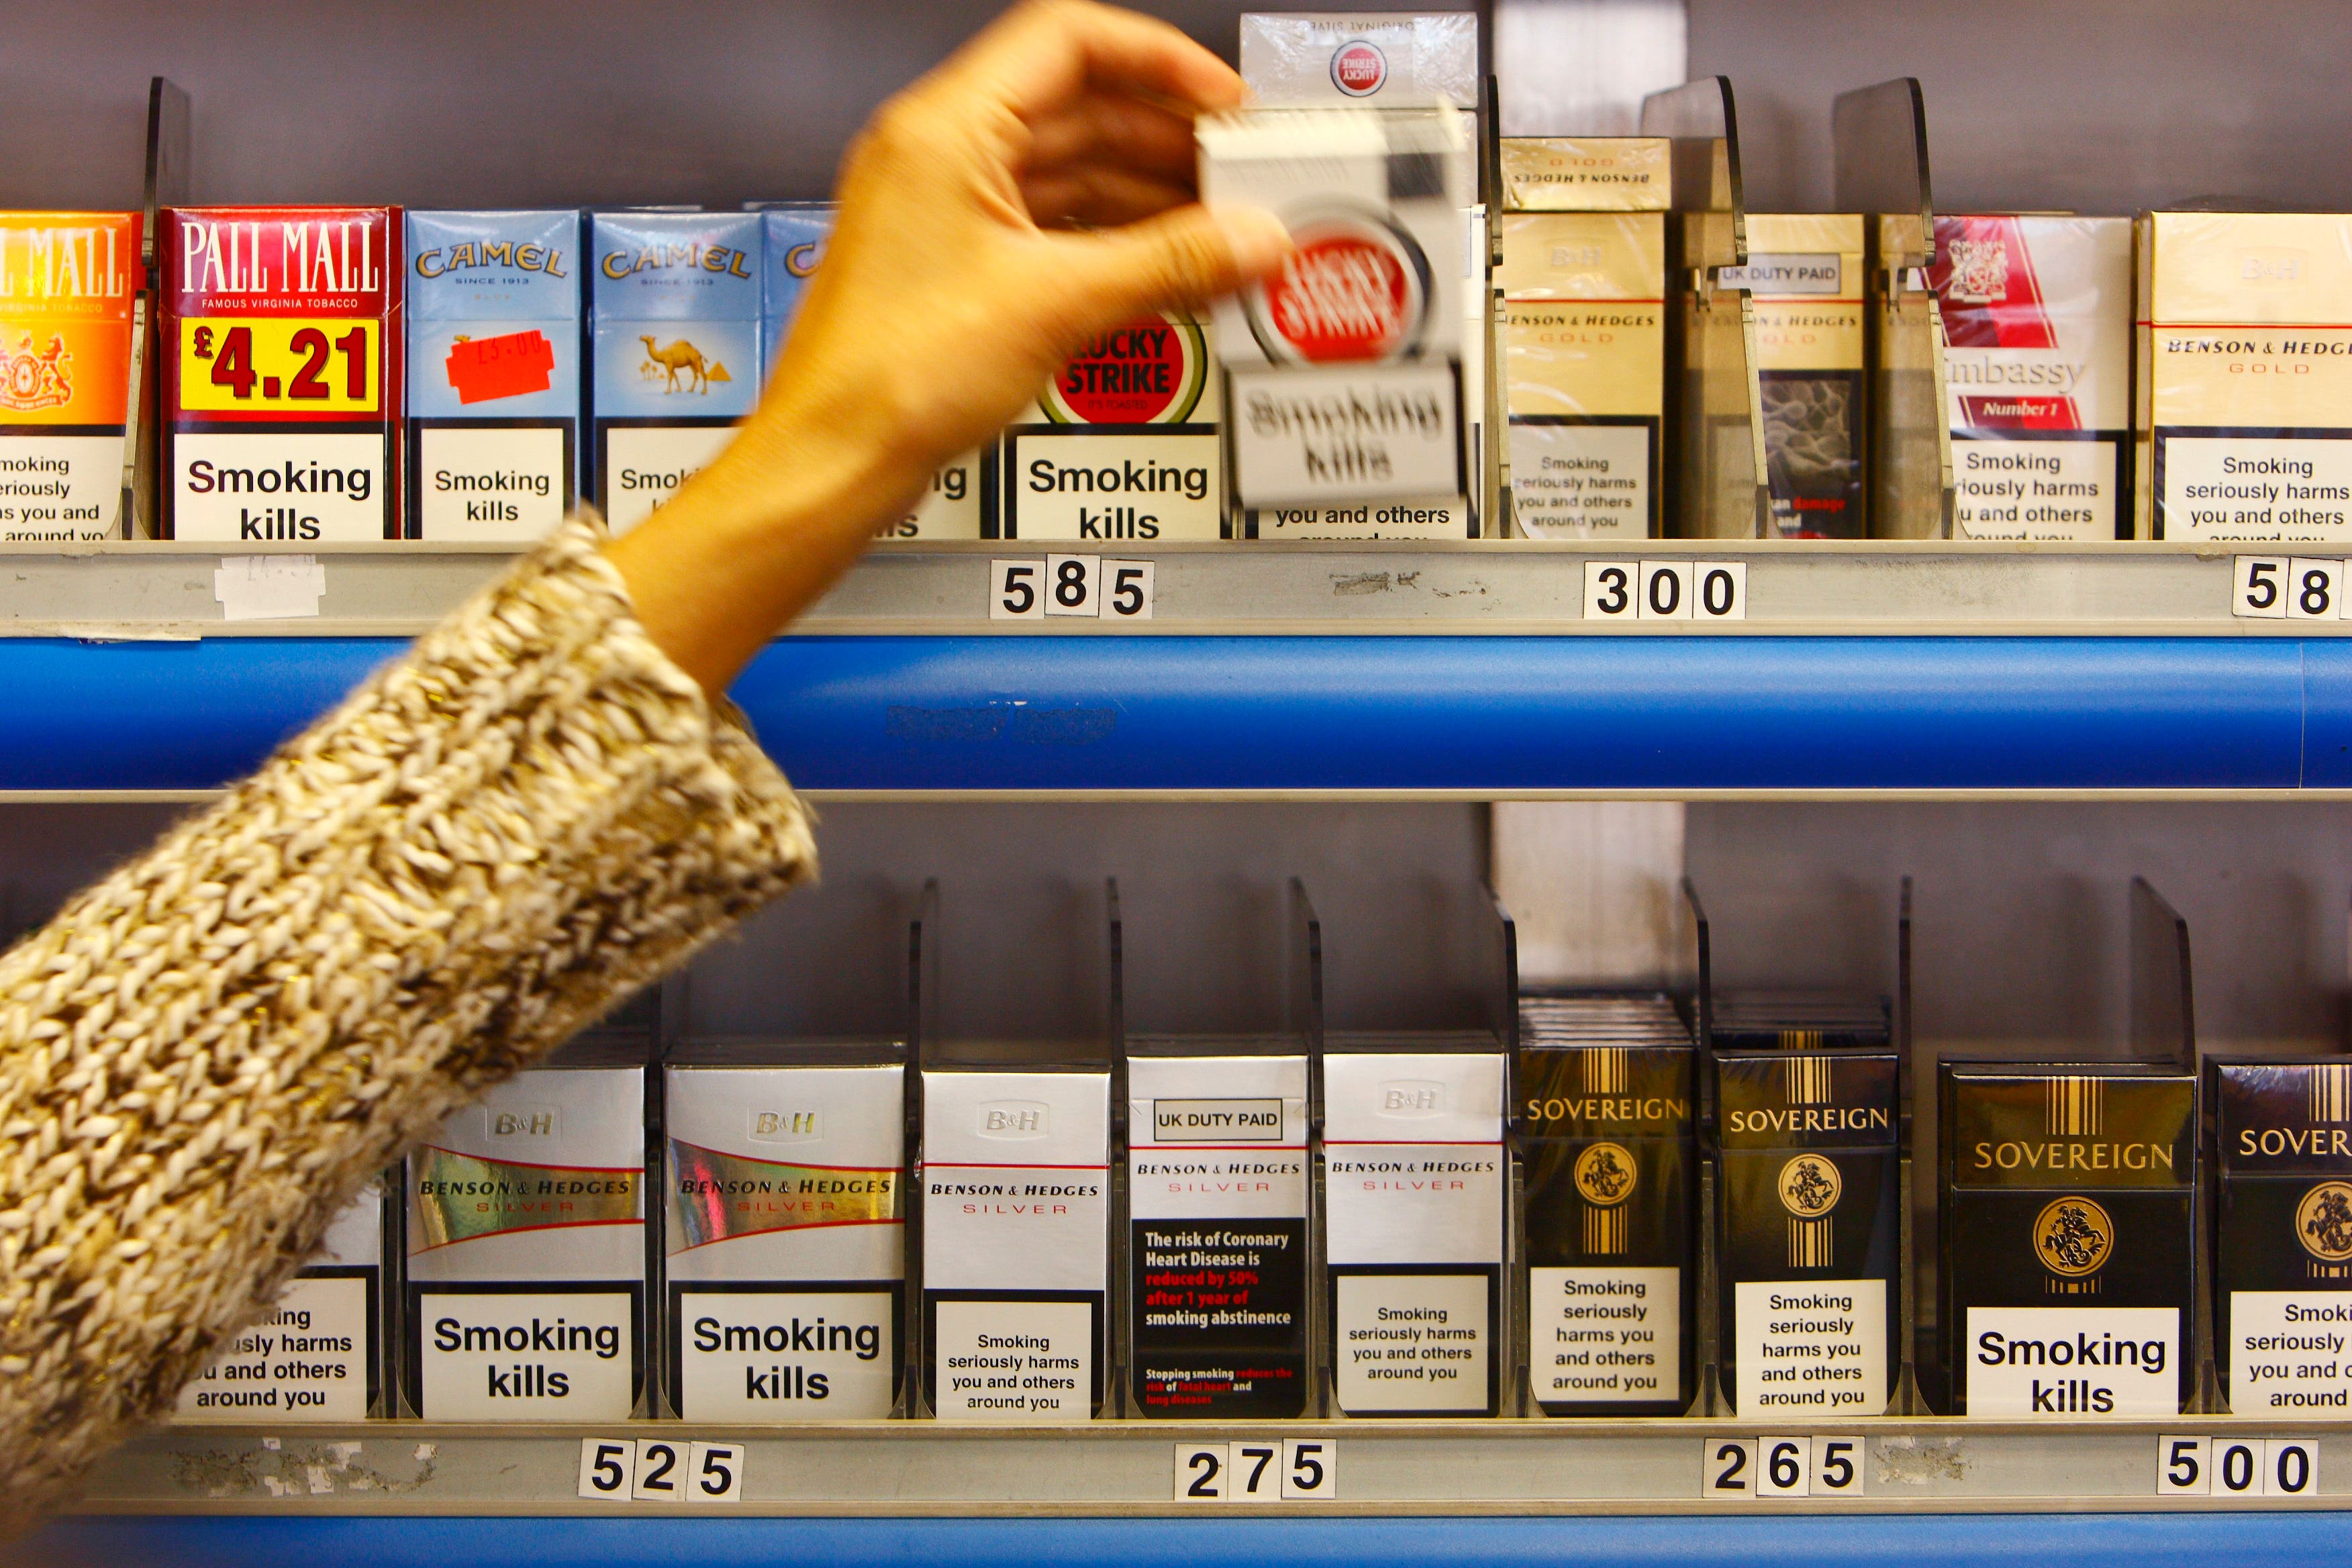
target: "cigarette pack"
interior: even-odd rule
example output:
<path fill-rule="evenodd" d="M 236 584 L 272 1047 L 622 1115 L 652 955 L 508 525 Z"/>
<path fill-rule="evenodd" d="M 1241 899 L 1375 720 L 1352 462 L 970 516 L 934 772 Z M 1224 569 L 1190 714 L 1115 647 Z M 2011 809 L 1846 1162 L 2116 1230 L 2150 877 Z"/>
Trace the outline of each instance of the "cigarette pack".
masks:
<path fill-rule="evenodd" d="M 1228 483 L 1251 537 L 1475 537 L 1477 522 L 1465 388 L 1465 320 L 1485 321 L 1483 268 L 1475 258 L 1468 117 L 1442 104 L 1422 110 L 1305 109 L 1244 110 L 1202 121 L 1198 131 L 1204 200 L 1262 205 L 1288 225 L 1297 250 L 1277 274 L 1219 302 L 1213 324 L 1223 384 Z M 1465 275 L 1476 271 L 1480 293 L 1467 299 Z"/>
<path fill-rule="evenodd" d="M 575 1046 L 554 1066 L 528 1069 L 451 1117 L 407 1161 L 404 1390 L 413 1414 L 439 1421 L 622 1420 L 642 1410 L 647 1264 L 644 1186 L 646 1149 L 645 1068 L 619 1053 Z"/>
<path fill-rule="evenodd" d="M 406 215 L 409 374 L 407 388 L 408 535 L 429 541 L 525 542 L 545 535 L 573 508 L 579 496 L 582 385 L 581 222 L 576 211 L 411 212 Z"/>
<path fill-rule="evenodd" d="M 125 536 L 135 518 L 125 513 L 141 409 L 133 402 L 140 384 L 134 315 L 145 282 L 141 260 L 142 216 L 134 213 L 0 212 L 0 542 L 85 542 Z"/>
<path fill-rule="evenodd" d="M 929 1399 L 940 1420 L 1031 1424 L 1091 1420 L 1103 1398 L 1108 1259 L 1109 1075 L 1106 1069 L 1024 1070 L 927 1068 L 923 1069 L 922 1279 Z"/>
<path fill-rule="evenodd" d="M 1936 225 L 1936 259 L 1928 273 L 1947 332 L 1947 416 L 1954 442 L 1957 533 L 1969 538 L 2058 541 L 2129 538 L 2131 226 L 2129 219 L 2046 216 L 1938 216 Z"/>
<path fill-rule="evenodd" d="M 344 1423 L 386 1415 L 383 1354 L 385 1200 L 383 1184 L 371 1182 L 331 1224 L 316 1256 L 286 1288 L 269 1312 L 224 1347 L 204 1372 L 182 1390 L 172 1418 L 176 1423 Z"/>
<path fill-rule="evenodd" d="M 2189 1344 L 2194 1282 L 2194 1193 L 2200 1179 L 2198 1079 L 2187 1069 L 2124 1063 L 2053 1065 L 1946 1061 L 1939 1065 L 1940 1328 L 1954 1415 L 1999 1419 L 2133 1417 L 2177 1414 L 2194 1384 Z"/>
<path fill-rule="evenodd" d="M 1130 1043 L 1128 1165 L 1130 1225 L 1129 1317 L 1133 1406 L 1144 1416 L 1205 1419 L 1279 1418 L 1301 1415 L 1307 1397 L 1307 1059 L 1282 1042 L 1138 1040 Z M 1247 1044 L 1263 1044 L 1264 1053 L 1233 1054 Z"/>
<path fill-rule="evenodd" d="M 1469 109 L 1479 102 L 1476 17 L 1473 12 L 1417 15 L 1387 13 L 1244 14 L 1239 20 L 1239 69 L 1255 101 L 1268 105 L 1367 103 L 1376 107 L 1419 106 L 1435 98 Z"/>
<path fill-rule="evenodd" d="M 1349 1415 L 1492 1415 L 1499 1406 L 1501 1357 L 1497 1349 L 1506 1202 L 1503 1137 L 1505 1058 L 1489 1037 L 1332 1035 L 1325 1060 L 1326 1224 L 1333 1364 L 1339 1408 Z"/>
<path fill-rule="evenodd" d="M 1168 312 L 1125 323 L 1087 343 L 1003 437 L 1003 537 L 1059 540 L 1215 540 L 1224 532 L 1218 377 L 1209 374 L 1210 355 L 1205 329 L 1189 316 Z"/>
<path fill-rule="evenodd" d="M 1748 289 L 1753 301 L 1770 503 L 1775 526 L 1783 537 L 1865 538 L 1866 412 L 1864 398 L 1864 220 L 1859 215 L 1749 215 L 1746 218 L 1748 263 L 1718 270 L 1723 285 Z"/>
<path fill-rule="evenodd" d="M 1699 1285 L 1696 1227 L 1696 1055 L 1690 1029 L 1668 997 L 1652 996 L 1523 997 L 1514 1112 L 1522 1124 L 1528 1291 L 1527 1360 L 1532 1396 L 1549 1415 L 1679 1415 L 1693 1391 Z"/>
<path fill-rule="evenodd" d="M 1719 1155 L 1717 1245 L 1721 1322 L 1720 1363 L 1735 1405 L 1742 1417 L 1877 1415 L 1887 1406 L 1901 1353 L 1898 1058 L 1890 1050 L 1715 1052 Z"/>
<path fill-rule="evenodd" d="M 1664 138 L 1588 138 L 1507 137 L 1498 140 L 1498 171 L 1507 211 L 1605 213 L 1661 212 L 1670 209 L 1672 195 L 1672 142 Z"/>
<path fill-rule="evenodd" d="M 2138 220 L 2137 469 L 2141 536 L 2204 542 L 2345 542 L 2352 539 L 2352 216 L 2158 212 Z"/>
<path fill-rule="evenodd" d="M 2212 1110 L 2216 1163 L 2213 1247 L 2215 1356 L 2231 1411 L 2240 1415 L 2339 1418 L 2352 1397 L 2352 1062 L 2207 1058 L 2206 1085 Z"/>
<path fill-rule="evenodd" d="M 903 1047 L 878 1042 L 865 1046 L 803 1046 L 674 1057 L 664 1071 L 667 1394 L 673 1414 L 690 1418 L 747 1421 L 878 1419 L 892 1415 L 903 1370 L 905 1111 Z"/>
<path fill-rule="evenodd" d="M 163 212 L 161 332 L 163 531 L 170 537 L 211 542 L 362 542 L 404 537 L 397 473 L 404 347 L 399 207 L 172 207 Z"/>
<path fill-rule="evenodd" d="M 734 426 L 756 405 L 762 365 L 762 303 L 765 275 L 762 215 L 627 210 L 591 214 L 589 292 L 593 485 L 608 526 L 617 534 L 637 525 L 725 447 Z"/>

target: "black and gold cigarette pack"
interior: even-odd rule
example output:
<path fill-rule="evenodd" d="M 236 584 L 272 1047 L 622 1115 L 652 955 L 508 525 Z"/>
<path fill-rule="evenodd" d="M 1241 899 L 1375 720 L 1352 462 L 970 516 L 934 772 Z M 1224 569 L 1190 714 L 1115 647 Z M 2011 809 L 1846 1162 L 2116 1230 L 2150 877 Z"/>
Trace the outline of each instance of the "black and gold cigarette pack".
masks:
<path fill-rule="evenodd" d="M 2215 1355 L 2232 1411 L 2238 1415 L 2323 1415 L 2344 1412 L 2352 1394 L 2352 1061 L 2208 1060 L 2206 1086 L 2213 1113 L 2217 1188 L 2214 1222 Z"/>
<path fill-rule="evenodd" d="M 1696 1178 L 1695 1046 L 1689 1026 L 1668 995 L 1522 997 L 1514 1114 L 1523 1137 L 1528 1292 L 1527 1361 L 1531 1395 L 1549 1415 L 1612 1415 L 1679 1414 L 1693 1388 L 1698 1287 L 1694 1217 Z"/>
<path fill-rule="evenodd" d="M 2156 1415 L 2177 1413 L 2194 1383 L 2189 1347 L 2194 1273 L 2194 1195 L 2198 1180 L 2198 1080 L 2191 1068 L 2131 1063 L 2063 1065 L 1946 1061 L 1939 1065 L 1939 1324 L 1954 1414 L 1997 1419 Z"/>
<path fill-rule="evenodd" d="M 1900 1160 L 1899 1057 L 1883 1043 L 1878 1048 L 1714 1050 L 1718 1152 L 1717 1242 L 1723 1379 L 1743 1417 L 1779 1414 L 1875 1415 L 1886 1409 L 1899 1357 Z M 1800 1038 L 1817 1038 L 1839 1026 L 1808 1027 L 1791 1012 L 1781 1020 Z"/>
<path fill-rule="evenodd" d="M 1709 1018 L 1709 1041 L 1717 1051 L 1851 1049 L 1888 1049 L 1892 1039 L 1890 1008 L 1883 997 L 1843 992 L 1790 989 L 1759 989 L 1723 992 L 1715 994 Z"/>

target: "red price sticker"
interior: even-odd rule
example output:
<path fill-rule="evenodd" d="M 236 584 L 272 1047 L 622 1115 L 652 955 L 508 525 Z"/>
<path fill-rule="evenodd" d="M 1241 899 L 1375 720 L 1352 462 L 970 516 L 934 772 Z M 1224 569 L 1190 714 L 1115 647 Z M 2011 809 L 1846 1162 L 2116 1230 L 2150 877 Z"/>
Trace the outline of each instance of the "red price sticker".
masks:
<path fill-rule="evenodd" d="M 178 406 L 184 411 L 283 413 L 287 415 L 373 413 L 381 407 L 378 374 L 380 322 L 372 320 L 276 318 L 187 320 L 181 323 Z"/>
<path fill-rule="evenodd" d="M 464 405 L 549 391 L 554 366 L 553 345 L 536 329 L 478 340 L 460 338 L 454 342 L 444 363 L 448 380 Z"/>

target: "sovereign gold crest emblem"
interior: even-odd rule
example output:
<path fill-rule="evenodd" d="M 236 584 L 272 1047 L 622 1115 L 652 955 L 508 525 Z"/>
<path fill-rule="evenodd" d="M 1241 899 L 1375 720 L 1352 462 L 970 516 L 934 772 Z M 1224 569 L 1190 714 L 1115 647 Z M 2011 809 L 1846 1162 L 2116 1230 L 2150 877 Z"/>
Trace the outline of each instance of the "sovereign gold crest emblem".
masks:
<path fill-rule="evenodd" d="M 1638 1175 L 1633 1157 L 1625 1148 L 1613 1142 L 1599 1142 L 1587 1147 L 1578 1157 L 1571 1174 L 1577 1191 L 1588 1204 L 1597 1207 L 1610 1207 L 1623 1202 L 1634 1190 Z"/>
<path fill-rule="evenodd" d="M 2067 1278 L 2080 1278 L 2096 1271 L 2109 1261 L 2114 1243 L 2114 1226 L 2108 1215 L 2099 1204 L 2080 1195 L 2054 1199 L 2039 1213 L 2033 1226 L 2034 1250 L 2044 1267 L 2053 1273 Z"/>
<path fill-rule="evenodd" d="M 2352 1184 L 2338 1181 L 2316 1184 L 2305 1194 L 2296 1210 L 2295 1224 L 2298 1241 L 2309 1254 L 2326 1263 L 2341 1263 L 2352 1258 Z"/>
<path fill-rule="evenodd" d="M 1820 1155 L 1808 1153 L 1794 1156 L 1782 1166 L 1777 1181 L 1778 1194 L 1786 1210 L 1801 1219 L 1824 1217 L 1836 1206 L 1842 1194 L 1842 1179 L 1834 1163 Z"/>

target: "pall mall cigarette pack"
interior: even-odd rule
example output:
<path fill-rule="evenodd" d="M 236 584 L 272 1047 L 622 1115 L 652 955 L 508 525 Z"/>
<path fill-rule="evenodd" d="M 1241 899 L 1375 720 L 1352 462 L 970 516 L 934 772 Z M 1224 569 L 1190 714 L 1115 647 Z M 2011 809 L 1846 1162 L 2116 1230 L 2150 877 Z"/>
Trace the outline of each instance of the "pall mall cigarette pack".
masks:
<path fill-rule="evenodd" d="M 1465 283 L 1474 250 L 1469 118 L 1441 103 L 1423 110 L 1263 109 L 1203 120 L 1198 130 L 1203 200 L 1266 207 L 1287 225 L 1297 249 L 1278 273 L 1218 302 L 1213 325 L 1224 386 L 1228 482 L 1251 537 L 1476 537 L 1476 480 L 1467 414 L 1484 396 L 1465 381 Z"/>
<path fill-rule="evenodd" d="M 407 308 L 410 375 L 407 383 L 408 518 L 410 537 L 450 541 L 520 542 L 540 538 L 577 503 L 582 446 L 582 225 L 575 211 L 410 212 L 406 215 Z"/>
<path fill-rule="evenodd" d="M 2138 424 L 2141 535 L 2152 538 L 2221 542 L 2345 542 L 2352 539 L 2352 216 L 2157 212 L 2139 219 Z"/>
<path fill-rule="evenodd" d="M 1505 1058 L 1490 1037 L 1332 1036 L 1325 1058 L 1326 1225 L 1332 1353 L 1338 1405 L 1349 1415 L 1486 1415 L 1499 1408 L 1502 1356 L 1497 1343 L 1506 1205 L 1503 1134 Z"/>
<path fill-rule="evenodd" d="M 376 207 L 180 207 L 163 212 L 161 332 L 163 531 L 170 537 L 210 542 L 364 542 L 404 536 L 398 490 L 404 331 L 400 208 Z"/>
<path fill-rule="evenodd" d="M 1500 151 L 1508 208 L 1498 218 L 1501 259 L 1496 276 L 1504 301 L 1504 374 L 1513 517 L 1520 532 L 1536 538 L 1646 538 L 1659 532 L 1661 439 L 1664 386 L 1665 206 L 1670 195 L 1668 142 L 1656 139 L 1505 139 Z"/>
<path fill-rule="evenodd" d="M 1770 505 L 1774 526 L 1783 537 L 1866 538 L 1867 417 L 1864 374 L 1864 220 L 1859 215 L 1748 215 L 1745 219 L 1749 259 L 1745 266 L 1718 269 L 1721 283 L 1748 289 L 1753 300 Z"/>
<path fill-rule="evenodd" d="M 331 1221 L 319 1250 L 259 1321 L 227 1342 L 201 1373 L 182 1390 L 171 1419 L 177 1424 L 235 1423 L 345 1423 L 388 1415 L 385 1371 L 385 1188 L 373 1181 Z"/>
<path fill-rule="evenodd" d="M 672 1057 L 664 1070 L 667 1393 L 671 1413 L 690 1418 L 743 1421 L 878 1419 L 892 1415 L 903 1370 L 905 1075 L 903 1047 L 877 1043 L 697 1051 Z"/>
<path fill-rule="evenodd" d="M 1938 216 L 1935 260 L 1928 272 L 1947 332 L 1947 415 L 1953 441 L 1957 533 L 1969 538 L 2057 541 L 2130 538 L 2131 223 L 2126 218 L 2045 216 Z"/>
<path fill-rule="evenodd" d="M 1307 1061 L 1292 1042 L 1170 1039 L 1131 1041 L 1129 1065 L 1129 1339 L 1133 1409 L 1143 1416 L 1201 1419 L 1295 1417 L 1304 1413 L 1307 1397 L 1308 1189 L 1307 1135 Z"/>
<path fill-rule="evenodd" d="M 125 515 L 141 410 L 134 400 L 142 385 L 134 318 L 144 280 L 141 260 L 142 216 L 134 213 L 0 212 L 0 542 L 84 542 L 126 536 L 133 519 Z"/>
<path fill-rule="evenodd" d="M 922 1279 L 929 1402 L 940 1420 L 1030 1424 L 1091 1420 L 1105 1396 L 1108 1275 L 1110 1079 L 1107 1068 L 1068 1065 L 1068 1056 L 1012 1041 L 1006 1049 L 973 1053 L 996 1064 L 923 1068 Z"/>
<path fill-rule="evenodd" d="M 756 405 L 763 363 L 762 315 L 764 254 L 761 215 L 630 211 L 591 214 L 589 249 L 591 461 L 594 494 L 609 526 L 617 534 L 639 524 L 727 445 L 733 428 Z"/>
<path fill-rule="evenodd" d="M 647 1273 L 646 1209 L 646 1071 L 639 1059 L 575 1045 L 552 1066 L 528 1069 L 453 1116 L 407 1158 L 404 1391 L 412 1413 L 437 1421 L 625 1420 L 643 1409 Z"/>

